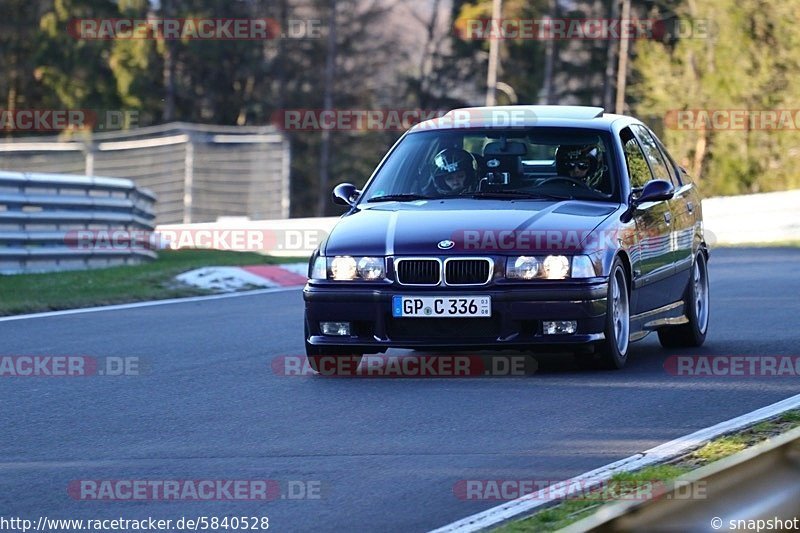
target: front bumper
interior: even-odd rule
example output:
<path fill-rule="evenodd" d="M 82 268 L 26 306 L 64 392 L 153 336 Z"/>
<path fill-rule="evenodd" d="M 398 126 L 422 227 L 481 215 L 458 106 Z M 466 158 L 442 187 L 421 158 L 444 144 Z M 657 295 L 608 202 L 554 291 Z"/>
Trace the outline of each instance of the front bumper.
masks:
<path fill-rule="evenodd" d="M 429 288 L 425 289 L 388 286 L 376 287 L 348 285 L 341 286 L 328 282 L 319 283 L 309 282 L 304 289 L 306 329 L 306 343 L 319 347 L 345 347 L 353 352 L 370 353 L 382 352 L 389 348 L 425 348 L 516 349 L 540 346 L 560 347 L 597 342 L 604 339 L 607 287 L 607 281 L 587 283 L 567 282 L 534 287 Z M 492 318 L 393 318 L 391 310 L 392 296 L 449 296 L 471 294 L 492 296 Z M 577 320 L 577 330 L 574 334 L 543 335 L 542 324 L 543 320 Z M 319 322 L 351 322 L 352 328 L 350 337 L 321 335 Z"/>

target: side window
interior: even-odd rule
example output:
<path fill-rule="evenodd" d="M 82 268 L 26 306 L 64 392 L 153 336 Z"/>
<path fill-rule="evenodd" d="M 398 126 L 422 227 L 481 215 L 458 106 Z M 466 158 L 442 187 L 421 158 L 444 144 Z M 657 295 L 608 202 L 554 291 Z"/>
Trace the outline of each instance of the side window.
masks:
<path fill-rule="evenodd" d="M 625 154 L 626 162 L 631 181 L 631 188 L 642 188 L 648 181 L 652 179 L 652 175 L 639 144 L 633 135 L 630 129 L 626 128 L 620 133 Z"/>
<path fill-rule="evenodd" d="M 637 137 L 641 143 L 645 155 L 650 164 L 651 169 L 655 178 L 675 183 L 674 178 L 670 173 L 660 151 L 655 142 L 648 132 L 644 127 L 635 124 L 633 127 Z"/>
<path fill-rule="evenodd" d="M 681 187 L 684 181 L 677 164 L 671 156 L 664 145 L 652 131 L 648 130 L 650 134 L 655 140 L 666 163 L 671 176 L 673 177 L 673 184 L 676 188 Z"/>

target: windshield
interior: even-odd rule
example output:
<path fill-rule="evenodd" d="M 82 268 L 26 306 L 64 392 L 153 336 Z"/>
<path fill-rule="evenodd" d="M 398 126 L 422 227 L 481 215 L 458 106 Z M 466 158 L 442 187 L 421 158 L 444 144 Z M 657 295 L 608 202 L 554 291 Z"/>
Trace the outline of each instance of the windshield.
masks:
<path fill-rule="evenodd" d="M 469 197 L 473 198 L 546 199 L 568 198 L 605 201 L 612 200 L 617 192 L 610 150 L 610 136 L 604 131 L 585 129 L 545 127 L 503 130 L 498 129 L 444 130 L 413 133 L 406 136 L 392 152 L 362 194 L 361 202 L 406 201 L 435 198 Z"/>

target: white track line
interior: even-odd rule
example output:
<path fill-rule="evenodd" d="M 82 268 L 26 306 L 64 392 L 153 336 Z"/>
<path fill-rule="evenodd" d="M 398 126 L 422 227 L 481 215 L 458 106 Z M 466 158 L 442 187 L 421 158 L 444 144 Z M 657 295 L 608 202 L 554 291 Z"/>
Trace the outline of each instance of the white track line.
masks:
<path fill-rule="evenodd" d="M 0 322 L 5 322 L 41 318 L 45 318 L 88 313 L 123 310 L 145 307 L 149 307 L 166 305 L 208 301 L 215 300 L 259 295 L 282 292 L 301 289 L 301 285 L 292 287 L 280 287 L 231 293 L 203 296 L 158 300 L 94 307 L 64 310 L 31 314 L 0 317 Z"/>
<path fill-rule="evenodd" d="M 800 394 L 746 414 L 703 429 L 634 455 L 572 478 L 549 487 L 465 518 L 436 529 L 431 533 L 457 532 L 461 533 L 474 532 L 496 527 L 504 522 L 530 514 L 538 508 L 546 506 L 562 498 L 555 497 L 561 494 L 584 491 L 609 479 L 616 473 L 633 471 L 649 465 L 660 463 L 679 456 L 702 445 L 712 439 L 777 415 L 785 411 L 800 407 Z"/>

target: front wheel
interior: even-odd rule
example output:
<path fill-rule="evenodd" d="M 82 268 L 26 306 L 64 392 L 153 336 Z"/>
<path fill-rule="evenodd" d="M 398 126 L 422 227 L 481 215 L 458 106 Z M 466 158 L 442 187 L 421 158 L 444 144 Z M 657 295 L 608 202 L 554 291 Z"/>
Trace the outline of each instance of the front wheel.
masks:
<path fill-rule="evenodd" d="M 692 276 L 689 283 L 684 300 L 684 307 L 688 322 L 680 325 L 665 327 L 658 330 L 658 337 L 662 346 L 666 348 L 691 347 L 699 347 L 704 343 L 708 329 L 710 296 L 707 263 L 705 254 L 701 249 L 696 256 L 692 270 Z"/>
<path fill-rule="evenodd" d="M 629 292 L 625 270 L 621 261 L 617 258 L 613 264 L 609 278 L 606 316 L 605 339 L 600 345 L 599 354 L 604 367 L 611 369 L 620 369 L 624 367 L 627 361 L 630 335 L 630 315 Z"/>

